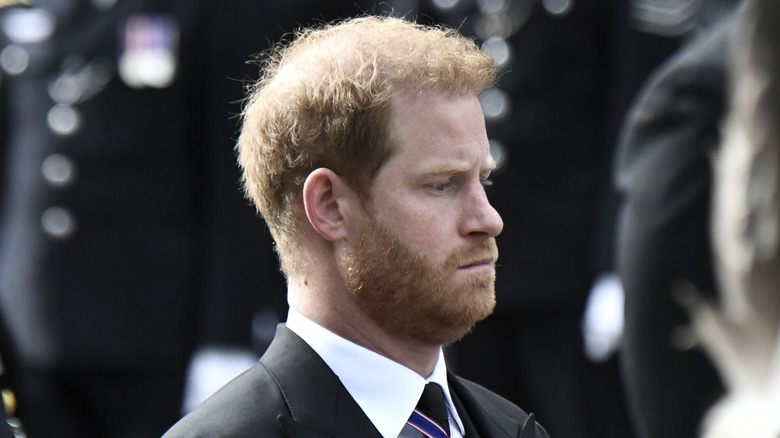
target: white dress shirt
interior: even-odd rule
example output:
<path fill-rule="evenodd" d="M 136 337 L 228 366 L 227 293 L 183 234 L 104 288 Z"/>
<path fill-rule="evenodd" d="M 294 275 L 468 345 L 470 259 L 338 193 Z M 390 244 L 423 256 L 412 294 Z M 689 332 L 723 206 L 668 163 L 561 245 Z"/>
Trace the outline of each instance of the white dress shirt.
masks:
<path fill-rule="evenodd" d="M 447 403 L 452 438 L 462 438 L 465 433 L 462 422 L 453 404 L 447 381 L 447 372 L 443 353 L 440 349 L 438 361 L 432 374 L 426 380 L 410 369 L 394 361 L 337 335 L 290 308 L 286 324 L 288 328 L 302 338 L 324 361 L 338 377 L 347 390 L 379 432 L 385 438 L 405 438 L 420 437 L 421 434 L 406 424 L 420 397 L 427 382 L 435 382 L 442 386 Z"/>

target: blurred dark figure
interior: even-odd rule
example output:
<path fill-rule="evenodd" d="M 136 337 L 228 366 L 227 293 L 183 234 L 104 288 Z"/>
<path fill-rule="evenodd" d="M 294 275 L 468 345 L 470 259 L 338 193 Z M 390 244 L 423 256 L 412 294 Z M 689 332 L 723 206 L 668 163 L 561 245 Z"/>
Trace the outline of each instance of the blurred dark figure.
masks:
<path fill-rule="evenodd" d="M 718 288 L 718 299 L 707 301 L 690 289 L 680 295 L 689 312 L 692 327 L 700 346 L 705 349 L 724 382 L 727 394 L 708 410 L 701 424 L 701 438 L 774 438 L 780 436 L 780 352 L 778 346 L 780 319 L 780 195 L 780 79 L 780 28 L 776 25 L 780 14 L 780 3 L 773 0 L 744 0 L 735 16 L 728 47 L 726 99 L 726 113 L 721 124 L 721 140 L 716 154 L 712 158 L 712 203 L 711 214 L 714 267 Z"/>
<path fill-rule="evenodd" d="M 703 414 L 723 393 L 723 386 L 714 368 L 702 350 L 691 348 L 689 333 L 682 328 L 689 320 L 682 306 L 673 299 L 672 291 L 680 281 L 686 281 L 700 291 L 714 295 L 717 290 L 713 273 L 710 222 L 711 184 L 712 176 L 710 157 L 720 140 L 721 124 L 725 109 L 727 55 L 735 1 L 708 2 L 707 29 L 691 41 L 651 76 L 631 110 L 619 143 L 616 181 L 624 196 L 619 234 L 619 271 L 625 288 L 626 300 L 625 336 L 622 357 L 626 389 L 640 438 L 689 438 L 697 435 Z"/>
<path fill-rule="evenodd" d="M 617 204 L 616 194 L 611 188 L 611 168 L 615 141 L 624 113 L 646 75 L 679 46 L 680 39 L 695 27 L 697 4 L 679 7 L 652 0 L 589 1 L 505 0 L 486 1 L 466 0 L 394 1 L 393 6 L 398 15 L 410 10 L 424 19 L 444 22 L 474 36 L 504 69 L 497 87 L 482 97 L 493 149 L 499 165 L 489 197 L 507 224 L 499 240 L 500 249 L 496 312 L 450 350 L 456 370 L 534 412 L 548 427 L 550 435 L 557 438 L 610 437 L 632 437 L 614 350 L 618 344 L 622 319 L 622 291 L 613 270 L 613 230 Z M 586 343 L 591 361 L 585 356 L 581 326 L 589 296 L 593 296 L 586 331 L 595 323 L 608 325 L 607 339 Z"/>
<path fill-rule="evenodd" d="M 285 312 L 284 285 L 268 234 L 240 193 L 233 149 L 242 79 L 254 74 L 245 61 L 301 22 L 356 12 L 350 2 L 300 1 L 270 2 L 220 1 L 40 0 L 25 8 L 3 8 L 0 18 L 1 123 L 0 222 L 0 310 L 11 340 L 2 346 L 11 388 L 16 392 L 19 414 L 30 438 L 65 437 L 158 437 L 180 417 L 186 369 L 194 352 L 230 362 L 253 357 L 251 323 L 260 326 L 254 350 L 263 350 L 263 327 L 270 326 Z"/>

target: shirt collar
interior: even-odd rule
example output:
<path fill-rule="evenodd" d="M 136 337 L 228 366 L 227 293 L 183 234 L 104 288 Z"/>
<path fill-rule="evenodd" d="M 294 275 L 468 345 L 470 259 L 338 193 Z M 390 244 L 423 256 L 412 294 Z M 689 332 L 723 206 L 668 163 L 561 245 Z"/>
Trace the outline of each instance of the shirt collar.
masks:
<path fill-rule="evenodd" d="M 290 307 L 286 324 L 288 328 L 302 338 L 325 362 L 338 377 L 344 386 L 383 437 L 388 438 L 397 438 L 417 404 L 426 383 L 435 382 L 442 386 L 450 414 L 463 435 L 464 428 L 461 420 L 454 406 L 448 385 L 446 364 L 443 353 L 440 348 L 438 361 L 433 372 L 429 378 L 425 379 L 410 369 L 392 360 L 341 337 L 312 321 Z"/>

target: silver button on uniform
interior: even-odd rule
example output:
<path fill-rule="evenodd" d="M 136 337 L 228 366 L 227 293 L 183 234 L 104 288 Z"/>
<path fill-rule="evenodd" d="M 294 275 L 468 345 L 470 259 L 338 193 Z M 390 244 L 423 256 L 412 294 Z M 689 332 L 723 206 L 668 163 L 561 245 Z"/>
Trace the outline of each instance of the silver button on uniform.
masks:
<path fill-rule="evenodd" d="M 45 159 L 42 164 L 42 173 L 46 181 L 51 185 L 55 187 L 65 187 L 69 185 L 75 180 L 76 170 L 74 162 L 68 157 L 62 154 L 52 154 Z"/>
<path fill-rule="evenodd" d="M 76 230 L 76 220 L 73 214 L 68 210 L 62 207 L 57 206 L 53 206 L 44 211 L 41 218 L 41 225 L 46 234 L 55 239 L 65 239 L 72 236 Z"/>
<path fill-rule="evenodd" d="M 81 117 L 76 108 L 66 104 L 57 104 L 50 109 L 47 115 L 47 124 L 53 133 L 63 136 L 67 136 L 75 133 L 79 128 L 81 124 Z"/>

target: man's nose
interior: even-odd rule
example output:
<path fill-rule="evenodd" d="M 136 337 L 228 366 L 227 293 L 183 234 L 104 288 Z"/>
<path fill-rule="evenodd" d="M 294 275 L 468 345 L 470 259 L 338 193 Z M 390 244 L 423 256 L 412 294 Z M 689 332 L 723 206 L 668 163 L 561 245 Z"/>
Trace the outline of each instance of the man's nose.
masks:
<path fill-rule="evenodd" d="M 463 235 L 484 234 L 490 237 L 496 237 L 503 231 L 503 221 L 500 215 L 490 203 L 484 188 L 481 183 L 469 191 L 468 198 L 464 213 L 461 232 Z"/>

